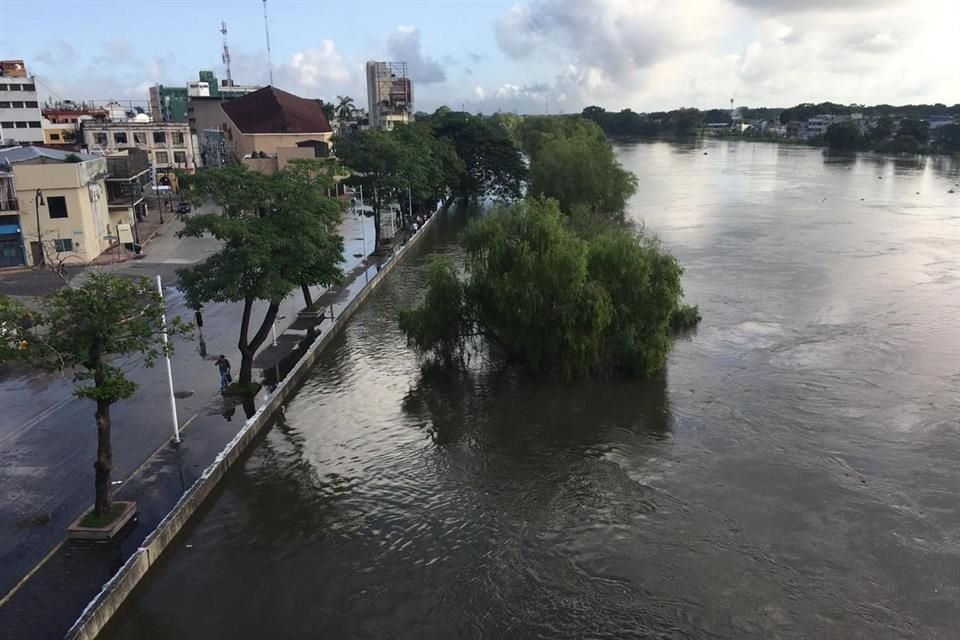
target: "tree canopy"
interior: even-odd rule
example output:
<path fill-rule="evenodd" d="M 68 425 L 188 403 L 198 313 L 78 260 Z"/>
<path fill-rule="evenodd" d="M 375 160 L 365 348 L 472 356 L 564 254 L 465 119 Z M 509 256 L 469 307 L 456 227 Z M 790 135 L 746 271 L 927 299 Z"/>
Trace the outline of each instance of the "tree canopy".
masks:
<path fill-rule="evenodd" d="M 145 278 L 134 280 L 121 276 L 93 271 L 79 287 L 66 286 L 46 296 L 39 310 L 31 310 L 5 296 L 0 297 L 0 361 L 20 360 L 45 370 L 71 372 L 74 383 L 73 395 L 96 402 L 95 417 L 98 433 L 95 487 L 95 514 L 100 515 L 110 512 L 112 456 L 110 408 L 112 404 L 131 397 L 137 389 L 136 383 L 127 376 L 129 360 L 124 368 L 115 363 L 115 357 L 131 357 L 144 366 L 150 366 L 171 347 L 162 338 L 164 306 L 163 300 L 153 284 Z M 186 333 L 185 325 L 175 317 L 167 329 L 170 335 Z"/>
<path fill-rule="evenodd" d="M 188 217 L 180 236 L 199 237 L 208 234 L 224 242 L 222 249 L 199 264 L 178 271 L 189 304 L 194 307 L 206 302 L 244 302 L 238 347 L 241 353 L 240 384 L 251 384 L 253 357 L 268 335 L 282 300 L 298 287 L 335 284 L 342 276 L 340 265 L 343 252 L 343 239 L 336 233 L 340 217 L 340 203 L 326 195 L 332 183 L 327 166 L 317 161 L 300 160 L 271 175 L 256 173 L 241 165 L 206 171 L 190 177 L 186 182 L 185 195 L 199 203 L 210 197 L 223 208 L 223 214 L 201 214 Z M 255 300 L 267 300 L 268 309 L 264 320 L 252 337 L 248 335 L 251 311 Z"/>
<path fill-rule="evenodd" d="M 460 359 L 474 337 L 481 336 L 507 358 L 537 372 L 554 372 L 565 378 L 594 374 L 619 372 L 646 377 L 664 366 L 669 351 L 671 322 L 681 308 L 680 268 L 675 259 L 661 251 L 655 240 L 634 234 L 625 226 L 609 225 L 605 231 L 590 238 L 581 237 L 568 226 L 556 200 L 538 198 L 519 202 L 472 221 L 463 237 L 466 277 L 461 280 L 453 264 L 444 260 L 434 264 L 423 303 L 400 314 L 400 326 L 411 345 L 420 353 L 434 355 L 448 362 Z"/>

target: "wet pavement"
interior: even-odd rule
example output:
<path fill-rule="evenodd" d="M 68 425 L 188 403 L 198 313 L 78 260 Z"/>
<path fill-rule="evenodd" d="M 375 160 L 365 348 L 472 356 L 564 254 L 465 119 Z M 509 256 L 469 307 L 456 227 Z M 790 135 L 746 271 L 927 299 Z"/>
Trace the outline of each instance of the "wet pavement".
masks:
<path fill-rule="evenodd" d="M 0 423 L 0 481 L 5 499 L 0 504 L 0 599 L 63 538 L 67 526 L 92 504 L 96 435 L 91 402 L 72 397 L 70 378 L 45 374 L 17 366 L 0 370 L 0 402 L 4 408 L 4 418 Z M 178 414 L 181 425 L 194 421 L 225 424 L 234 433 L 245 420 L 233 417 L 234 404 L 219 397 L 219 378 L 213 359 L 222 352 L 238 367 L 237 334 L 242 308 L 240 304 L 217 304 L 204 307 L 203 341 L 177 342 L 172 360 L 175 391 L 178 397 Z M 130 365 L 130 377 L 140 385 L 134 397 L 112 407 L 114 462 L 113 481 L 124 481 L 156 450 L 169 442 L 173 432 L 165 370 L 162 365 L 147 369 Z M 175 239 L 179 221 L 165 226 L 141 259 L 102 268 L 128 275 L 154 277 L 158 272 L 164 279 L 168 319 L 178 315 L 192 322 L 193 312 L 186 308 L 182 294 L 176 288 L 176 270 L 203 258 L 218 247 L 212 239 Z M 346 215 L 341 229 L 345 240 L 345 270 L 356 267 L 364 247 L 359 220 Z M 293 323 L 304 304 L 299 290 L 283 302 L 277 324 L 280 334 Z M 265 310 L 264 304 L 256 306 L 252 322 L 259 322 Z M 18 283 L 26 279 L 22 273 L 9 276 Z M 313 288 L 314 299 L 325 293 L 323 288 Z"/>
<path fill-rule="evenodd" d="M 960 393 L 960 197 L 947 191 L 960 181 L 960 162 L 942 158 L 831 157 L 807 148 L 709 141 L 702 145 L 644 144 L 617 149 L 641 182 L 631 210 L 684 264 L 687 300 L 700 306 L 704 323 L 676 343 L 664 376 L 647 382 L 602 380 L 565 384 L 479 363 L 468 374 L 424 373 L 397 329 L 396 312 L 417 299 L 425 282 L 428 249 L 458 256 L 455 219 L 391 275 L 329 346 L 279 422 L 247 459 L 233 468 L 214 500 L 191 522 L 103 634 L 104 640 L 183 638 L 558 638 L 954 640 L 960 627 Z"/>

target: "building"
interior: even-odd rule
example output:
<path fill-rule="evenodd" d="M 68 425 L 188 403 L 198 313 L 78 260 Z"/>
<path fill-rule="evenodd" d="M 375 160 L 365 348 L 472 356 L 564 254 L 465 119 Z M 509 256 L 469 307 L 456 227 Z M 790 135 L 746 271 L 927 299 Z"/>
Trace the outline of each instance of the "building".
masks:
<path fill-rule="evenodd" d="M 187 122 L 187 111 L 188 91 L 187 87 L 169 87 L 161 84 L 157 84 L 149 88 L 150 117 L 153 122 Z"/>
<path fill-rule="evenodd" d="M 219 81 L 212 71 L 199 71 L 199 81 L 188 83 L 187 121 L 198 148 L 199 166 L 210 167 L 223 166 L 227 159 L 226 148 L 223 140 L 222 127 L 227 118 L 221 106 L 226 101 L 237 98 L 260 89 L 260 87 L 251 85 L 235 85 L 232 80 Z"/>
<path fill-rule="evenodd" d="M 82 140 L 84 147 L 92 153 L 107 154 L 132 148 L 143 150 L 149 155 L 149 163 L 154 165 L 159 173 L 171 173 L 175 170 L 195 171 L 197 165 L 194 140 L 186 123 L 150 122 L 148 117 L 142 114 L 143 120 L 112 122 L 82 121 Z"/>
<path fill-rule="evenodd" d="M 38 101 L 35 79 L 27 73 L 23 60 L 2 60 L 0 64 L 0 143 L 10 140 L 19 143 L 41 143 L 45 140 L 42 128 L 42 117 Z"/>
<path fill-rule="evenodd" d="M 42 107 L 44 143 L 48 145 L 77 145 L 80 141 L 80 123 L 85 120 L 105 120 L 108 112 L 104 109 L 91 108 L 83 104 L 78 104 L 71 101 L 64 101 Z"/>
<path fill-rule="evenodd" d="M 414 111 L 412 82 L 407 75 L 407 64 L 403 62 L 387 62 L 367 61 L 366 67 L 368 98 L 369 124 L 372 128 L 391 129 L 398 123 L 407 123 L 413 120 Z"/>
<path fill-rule="evenodd" d="M 226 119 L 219 128 L 224 132 L 226 150 L 232 161 L 239 162 L 263 173 L 271 173 L 284 168 L 290 160 L 298 158 L 322 158 L 331 156 L 333 131 L 322 109 L 322 100 L 303 98 L 269 86 L 221 104 Z"/>
<path fill-rule="evenodd" d="M 95 258 L 110 246 L 115 229 L 111 229 L 106 199 L 107 159 L 38 146 L 17 146 L 0 150 L 0 266 L 38 265 L 48 263 L 85 263 Z"/>
<path fill-rule="evenodd" d="M 133 240 L 140 244 L 137 223 L 147 215 L 145 187 L 151 182 L 149 154 L 143 149 L 129 148 L 119 151 L 110 152 L 105 156 L 108 174 L 105 181 L 109 219 L 114 229 L 119 224 L 129 224 L 133 233 Z"/>

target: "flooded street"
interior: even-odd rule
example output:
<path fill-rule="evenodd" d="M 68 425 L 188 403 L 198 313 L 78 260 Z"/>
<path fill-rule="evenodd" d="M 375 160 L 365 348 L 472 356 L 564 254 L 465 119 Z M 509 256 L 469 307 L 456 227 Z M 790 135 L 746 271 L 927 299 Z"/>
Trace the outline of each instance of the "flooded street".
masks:
<path fill-rule="evenodd" d="M 225 638 L 808 638 L 949 640 L 960 624 L 960 192 L 960 161 L 941 158 L 827 157 L 820 150 L 773 144 L 709 141 L 692 147 L 661 143 L 620 146 L 617 154 L 640 181 L 630 212 L 684 264 L 686 301 L 700 306 L 703 323 L 677 342 L 664 375 L 656 380 L 559 383 L 492 368 L 476 374 L 424 373 L 396 327 L 397 312 L 418 299 L 429 254 L 459 252 L 454 241 L 466 218 L 453 214 L 426 232 L 431 234 L 369 299 L 323 356 L 279 423 L 229 475 L 222 489 L 196 517 L 102 635 L 110 639 Z"/>

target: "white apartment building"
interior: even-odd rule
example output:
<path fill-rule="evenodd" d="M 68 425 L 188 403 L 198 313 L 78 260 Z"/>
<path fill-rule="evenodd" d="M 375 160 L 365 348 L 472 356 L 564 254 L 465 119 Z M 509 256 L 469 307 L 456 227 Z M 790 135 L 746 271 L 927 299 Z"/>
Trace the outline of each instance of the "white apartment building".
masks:
<path fill-rule="evenodd" d="M 42 118 L 37 96 L 36 84 L 33 76 L 29 76 L 22 60 L 2 60 L 0 64 L 0 141 L 12 140 L 18 143 L 44 143 L 44 136 Z"/>
<path fill-rule="evenodd" d="M 403 62 L 391 62 L 367 61 L 366 68 L 369 115 L 369 127 L 391 130 L 397 124 L 403 124 L 413 121 L 414 113 L 412 81 L 407 74 L 407 64 Z"/>
<path fill-rule="evenodd" d="M 129 148 L 136 148 L 148 152 L 151 164 L 161 173 L 182 170 L 192 172 L 198 167 L 194 139 L 186 122 L 150 122 L 132 121 L 110 122 L 83 121 L 82 126 L 82 138 L 84 146 L 92 153 L 110 153 Z"/>

